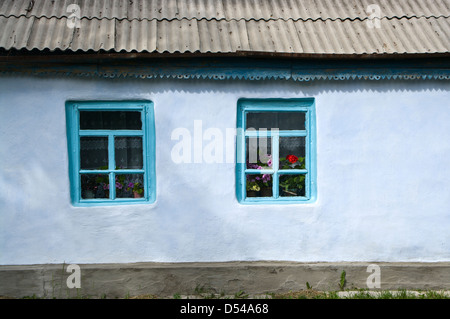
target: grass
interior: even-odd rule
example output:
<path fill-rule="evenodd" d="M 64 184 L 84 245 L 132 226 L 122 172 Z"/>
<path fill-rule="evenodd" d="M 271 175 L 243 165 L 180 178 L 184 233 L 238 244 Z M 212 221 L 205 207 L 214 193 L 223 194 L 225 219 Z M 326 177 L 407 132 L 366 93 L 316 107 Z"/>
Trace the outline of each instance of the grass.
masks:
<path fill-rule="evenodd" d="M 379 291 L 372 291 L 361 289 L 360 290 L 334 291 L 325 292 L 310 290 L 301 291 L 278 294 L 274 294 L 271 298 L 278 299 L 450 299 L 450 293 L 443 291 L 436 291 L 432 290 L 426 291 L 408 291 L 404 289 Z"/>
<path fill-rule="evenodd" d="M 340 289 L 343 290 L 345 286 L 346 282 L 346 272 L 343 270 L 341 274 L 339 285 Z"/>
<path fill-rule="evenodd" d="M 197 285 L 191 295 L 184 295 L 178 292 L 170 296 L 162 296 L 151 294 L 132 295 L 128 292 L 125 296 L 112 298 L 105 293 L 100 296 L 88 296 L 84 295 L 77 289 L 76 295 L 68 295 L 64 298 L 61 293 L 56 296 L 51 297 L 47 296 L 37 296 L 34 294 L 30 296 L 25 296 L 21 298 L 16 298 L 0 295 L 0 299 L 450 299 L 450 291 L 446 290 L 408 290 L 404 289 L 392 290 L 379 290 L 359 289 L 357 288 L 344 290 L 346 272 L 342 271 L 339 283 L 340 290 L 334 291 L 322 291 L 316 290 L 306 281 L 306 290 L 293 291 L 277 293 L 270 292 L 263 294 L 253 295 L 241 290 L 232 294 L 226 294 L 225 292 L 215 293 L 214 289 L 203 286 Z"/>
<path fill-rule="evenodd" d="M 196 299 L 450 299 L 450 292 L 446 291 L 437 291 L 433 290 L 421 291 L 408 291 L 404 289 L 394 290 L 377 291 L 360 289 L 361 290 L 331 291 L 319 291 L 309 288 L 309 289 L 297 291 L 292 291 L 284 293 L 271 293 L 256 295 L 257 296 L 249 294 L 241 290 L 233 294 L 227 295 L 223 293 L 220 294 L 206 293 L 195 294 L 190 296 L 183 296 L 178 293 L 174 294 L 172 298 L 175 299 L 180 299 L 184 298 L 189 299 L 195 298 Z M 171 299 L 171 297 L 167 298 L 162 298 L 152 295 L 152 298 L 146 297 L 147 295 L 133 297 L 132 299 Z"/>

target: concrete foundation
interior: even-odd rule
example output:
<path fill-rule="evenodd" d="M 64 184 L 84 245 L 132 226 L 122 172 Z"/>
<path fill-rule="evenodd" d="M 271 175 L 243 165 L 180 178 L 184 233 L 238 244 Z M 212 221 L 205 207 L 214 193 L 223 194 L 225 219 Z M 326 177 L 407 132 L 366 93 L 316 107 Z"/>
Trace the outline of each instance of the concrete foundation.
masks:
<path fill-rule="evenodd" d="M 175 294 L 188 295 L 196 293 L 234 294 L 240 291 L 244 291 L 249 294 L 279 293 L 307 289 L 306 282 L 315 290 L 330 291 L 341 291 L 341 275 L 345 270 L 345 289 L 369 288 L 366 282 L 376 283 L 372 276 L 376 275 L 369 265 L 379 265 L 379 287 L 372 290 L 394 290 L 398 289 L 419 290 L 433 289 L 442 290 L 450 290 L 450 262 L 430 263 L 353 263 L 318 263 L 272 262 L 256 262 L 189 263 L 144 263 L 122 264 L 79 264 L 80 288 L 68 288 L 67 281 L 76 284 L 75 273 L 67 272 L 69 264 L 27 265 L 16 265 L 0 266 L 0 296 L 16 297 L 33 296 L 44 298 L 102 297 L 111 298 L 123 298 L 136 295 L 151 294 L 161 297 L 171 297 Z"/>

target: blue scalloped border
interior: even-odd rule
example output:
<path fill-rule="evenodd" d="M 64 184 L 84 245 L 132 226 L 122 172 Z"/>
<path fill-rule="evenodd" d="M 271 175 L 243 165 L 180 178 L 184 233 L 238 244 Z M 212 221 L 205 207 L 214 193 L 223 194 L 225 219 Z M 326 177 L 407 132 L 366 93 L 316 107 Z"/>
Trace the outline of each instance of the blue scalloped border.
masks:
<path fill-rule="evenodd" d="M 436 60 L 431 59 L 415 61 L 409 61 L 400 60 L 388 62 L 382 61 L 309 61 L 260 59 L 256 60 L 242 59 L 215 59 L 189 59 L 146 61 L 134 61 L 123 63 L 114 60 L 110 63 L 98 64 L 72 64 L 50 63 L 46 65 L 20 64 L 9 64 L 0 66 L 0 74 L 27 74 L 41 76 L 65 76 L 111 78 L 172 79 L 234 80 L 246 80 L 250 81 L 267 80 L 311 81 L 324 80 L 334 81 L 347 80 L 450 80 L 450 59 Z"/>

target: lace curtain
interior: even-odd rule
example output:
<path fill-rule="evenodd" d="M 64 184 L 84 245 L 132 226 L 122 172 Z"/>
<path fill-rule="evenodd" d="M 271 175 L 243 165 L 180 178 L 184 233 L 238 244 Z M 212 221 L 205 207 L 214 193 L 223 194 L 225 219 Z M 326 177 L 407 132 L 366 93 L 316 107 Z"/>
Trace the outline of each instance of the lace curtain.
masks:
<path fill-rule="evenodd" d="M 257 130 L 261 129 L 265 129 L 269 130 L 272 128 L 277 128 L 280 130 L 305 130 L 305 112 L 265 112 L 261 113 L 255 112 L 249 112 L 247 115 L 246 128 L 252 128 Z"/>
<path fill-rule="evenodd" d="M 108 137 L 81 137 L 80 142 L 80 169 L 108 169 Z M 116 169 L 143 169 L 143 158 L 142 137 L 115 137 L 114 142 L 115 150 L 115 159 Z"/>
<path fill-rule="evenodd" d="M 142 126 L 141 117 L 141 112 L 131 111 L 80 111 L 80 129 L 98 130 L 102 129 L 107 130 L 121 130 L 125 129 L 130 130 L 141 130 Z"/>

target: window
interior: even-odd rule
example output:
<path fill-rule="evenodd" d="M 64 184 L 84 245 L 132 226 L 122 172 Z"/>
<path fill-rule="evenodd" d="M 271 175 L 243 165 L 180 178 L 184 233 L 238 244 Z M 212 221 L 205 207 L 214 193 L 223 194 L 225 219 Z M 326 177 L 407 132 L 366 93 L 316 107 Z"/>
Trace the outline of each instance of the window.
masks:
<path fill-rule="evenodd" d="M 302 99 L 242 99 L 238 101 L 237 137 L 236 193 L 240 203 L 304 203 L 314 201 L 316 197 L 315 146 L 315 116 L 314 99 L 310 98 Z"/>
<path fill-rule="evenodd" d="M 107 101 L 109 102 L 66 102 L 66 109 L 69 157 L 69 169 L 71 185 L 71 195 L 73 204 L 79 206 L 106 205 L 154 202 L 156 197 L 155 168 L 155 149 L 154 126 L 153 104 L 149 102 L 128 101 L 118 102 Z"/>

